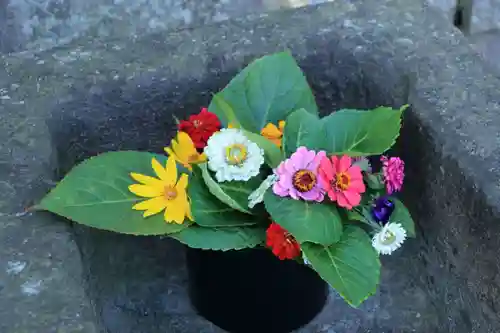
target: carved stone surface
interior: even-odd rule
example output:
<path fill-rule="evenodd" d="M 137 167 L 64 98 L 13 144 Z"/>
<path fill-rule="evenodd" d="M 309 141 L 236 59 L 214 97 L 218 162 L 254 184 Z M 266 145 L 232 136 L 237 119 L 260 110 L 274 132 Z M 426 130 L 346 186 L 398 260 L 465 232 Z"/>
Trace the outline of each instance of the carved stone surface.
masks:
<path fill-rule="evenodd" d="M 37 200 L 77 161 L 101 152 L 120 149 L 161 150 L 173 134 L 172 114 L 182 117 L 208 104 L 212 93 L 223 87 L 237 71 L 257 56 L 290 48 L 308 77 L 320 107 L 325 114 L 343 107 L 370 108 L 379 105 L 413 105 L 406 115 L 398 149 L 407 163 L 405 194 L 418 225 L 418 237 L 393 256 L 383 258 L 384 270 L 379 292 L 357 309 L 348 308 L 334 292 L 325 311 L 300 333 L 325 332 L 423 332 L 500 332 L 498 317 L 500 264 L 499 185 L 500 82 L 470 47 L 467 41 L 443 19 L 442 13 L 411 0 L 366 0 L 356 5 L 343 1 L 307 8 L 223 22 L 219 24 L 130 39 L 99 40 L 89 36 L 52 51 L 25 57 L 3 56 L 0 77 L 0 173 L 0 332 L 85 332 L 140 333 L 221 332 L 194 314 L 186 297 L 182 246 L 167 239 L 122 236 L 75 226 L 47 214 L 22 214 L 22 210 Z"/>

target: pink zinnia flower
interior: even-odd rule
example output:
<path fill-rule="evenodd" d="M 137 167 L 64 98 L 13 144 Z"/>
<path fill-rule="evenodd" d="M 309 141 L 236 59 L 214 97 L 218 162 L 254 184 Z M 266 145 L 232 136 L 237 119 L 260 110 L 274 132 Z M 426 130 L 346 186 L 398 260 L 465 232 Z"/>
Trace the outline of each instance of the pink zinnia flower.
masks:
<path fill-rule="evenodd" d="M 381 160 L 383 164 L 382 169 L 385 183 L 388 194 L 392 194 L 393 192 L 400 191 L 402 187 L 404 179 L 404 161 L 397 157 L 386 158 L 388 157 L 382 155 Z"/>
<path fill-rule="evenodd" d="M 341 207 L 351 209 L 355 206 L 359 205 L 361 201 L 361 193 L 365 193 L 365 183 L 364 185 L 361 169 L 358 165 L 352 165 L 352 161 L 351 157 L 345 155 L 340 158 L 336 156 L 331 157 L 331 159 L 324 157 L 321 161 L 319 169 L 319 174 L 322 185 L 327 192 L 330 199 L 335 202 Z"/>
<path fill-rule="evenodd" d="M 323 151 L 317 153 L 304 147 L 299 147 L 296 152 L 291 155 L 290 158 L 280 163 L 276 170 L 279 180 L 273 186 L 273 192 L 277 195 L 283 197 L 289 196 L 295 199 L 303 199 L 307 201 L 314 201 L 321 202 L 324 198 L 324 191 L 319 183 L 317 172 L 320 162 L 326 155 Z"/>

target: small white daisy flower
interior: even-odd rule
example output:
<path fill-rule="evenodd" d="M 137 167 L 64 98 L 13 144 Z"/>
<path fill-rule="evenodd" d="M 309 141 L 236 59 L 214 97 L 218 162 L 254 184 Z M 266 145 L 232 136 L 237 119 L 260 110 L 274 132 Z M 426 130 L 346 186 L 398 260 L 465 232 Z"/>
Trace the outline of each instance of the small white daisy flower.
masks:
<path fill-rule="evenodd" d="M 265 192 L 278 180 L 278 175 L 273 173 L 273 174 L 269 175 L 259 186 L 256 190 L 251 193 L 248 198 L 249 201 L 248 206 L 251 209 L 257 204 L 262 202 L 264 197 Z"/>
<path fill-rule="evenodd" d="M 406 238 L 406 232 L 404 228 L 398 223 L 388 223 L 383 227 L 381 231 L 375 234 L 372 240 L 372 245 L 376 250 L 380 254 L 391 254 L 396 250 L 401 247 Z"/>
<path fill-rule="evenodd" d="M 238 129 L 222 129 L 221 131 L 213 134 L 208 140 L 207 146 L 203 149 L 208 159 L 208 167 L 215 172 L 215 177 L 218 182 L 231 181 L 245 181 L 255 176 L 259 173 L 260 167 L 264 162 L 264 152 L 257 144 L 251 141 Z"/>

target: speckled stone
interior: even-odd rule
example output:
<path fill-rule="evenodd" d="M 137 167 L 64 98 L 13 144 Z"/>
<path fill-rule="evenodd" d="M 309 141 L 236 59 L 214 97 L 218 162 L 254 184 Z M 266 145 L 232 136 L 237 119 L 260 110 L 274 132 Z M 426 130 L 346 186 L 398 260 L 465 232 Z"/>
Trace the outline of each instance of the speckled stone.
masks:
<path fill-rule="evenodd" d="M 0 274 L 0 332 L 52 332 L 171 333 L 222 332 L 193 313 L 186 296 L 182 246 L 166 239 L 122 236 L 80 227 L 70 228 L 66 223 L 47 214 L 21 215 L 22 209 L 40 198 L 64 172 L 81 159 L 105 151 L 123 149 L 160 151 L 173 135 L 172 114 L 183 117 L 209 102 L 211 94 L 224 86 L 235 73 L 256 56 L 289 48 L 305 71 L 324 115 L 342 107 L 370 108 L 379 105 L 412 105 L 405 117 L 402 137 L 397 148 L 407 163 L 405 194 L 417 223 L 418 237 L 393 256 L 383 258 L 384 270 L 379 292 L 357 309 L 348 308 L 334 292 L 325 310 L 301 333 L 335 332 L 339 333 L 474 332 L 499 332 L 500 236 L 499 212 L 500 198 L 498 176 L 500 165 L 500 81 L 459 32 L 453 29 L 441 12 L 412 0 L 367 0 L 360 2 L 336 1 L 330 4 L 226 21 L 215 25 L 149 35 L 144 38 L 103 40 L 87 36 L 58 49 L 36 55 L 2 57 L 0 80 L 0 168 L 3 177 L 0 183 Z"/>

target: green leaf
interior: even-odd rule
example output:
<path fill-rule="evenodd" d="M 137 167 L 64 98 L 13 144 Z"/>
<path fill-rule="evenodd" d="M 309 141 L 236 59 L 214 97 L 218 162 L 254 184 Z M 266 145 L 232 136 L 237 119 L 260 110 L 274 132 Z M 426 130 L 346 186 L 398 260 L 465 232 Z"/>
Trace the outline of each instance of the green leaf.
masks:
<path fill-rule="evenodd" d="M 359 166 L 362 171 L 365 172 L 369 172 L 371 168 L 370 162 L 369 161 L 367 157 L 363 158 L 354 162 L 353 165 L 355 165 Z"/>
<path fill-rule="evenodd" d="M 325 138 L 322 147 L 328 154 L 335 155 L 363 156 L 376 155 L 380 155 L 392 147 L 399 135 L 401 124 L 401 116 L 404 109 L 402 108 L 398 110 L 387 107 L 379 107 L 373 110 L 356 110 L 346 109 L 337 111 L 322 119 L 322 132 Z"/>
<path fill-rule="evenodd" d="M 346 218 L 350 221 L 356 221 L 365 222 L 366 220 L 366 218 L 360 212 L 355 209 L 350 210 L 346 209 L 342 209 L 342 210 L 345 214 Z"/>
<path fill-rule="evenodd" d="M 247 182 L 236 181 L 219 183 L 215 181 L 209 171 L 206 163 L 197 165 L 201 171 L 202 177 L 210 193 L 222 202 L 234 209 L 247 214 L 252 214 L 248 208 L 248 197 L 254 189 L 258 187 L 260 183 L 259 178 L 255 177 Z M 236 195 L 239 200 L 235 200 L 231 195 Z M 256 183 L 254 179 L 258 179 Z"/>
<path fill-rule="evenodd" d="M 191 178 L 188 189 L 188 192 L 192 202 L 191 207 L 193 217 L 196 224 L 206 227 L 223 227 L 238 226 L 253 225 L 259 222 L 259 217 L 248 214 L 246 214 L 236 210 L 220 200 L 209 191 L 201 175 L 201 171 L 198 167 L 193 170 L 194 177 Z"/>
<path fill-rule="evenodd" d="M 47 194 L 35 208 L 52 212 L 75 222 L 96 228 L 125 234 L 142 235 L 161 235 L 180 231 L 190 225 L 187 221 L 182 224 L 166 223 L 162 213 L 146 218 L 142 217 L 144 212 L 132 210 L 132 206 L 139 201 L 145 200 L 128 191 L 128 186 L 137 182 L 130 177 L 130 173 L 134 172 L 156 177 L 152 168 L 151 161 L 155 157 L 162 165 L 166 164 L 167 157 L 146 152 L 126 151 L 104 153 L 86 160 L 73 168 L 56 187 Z M 178 173 L 186 172 L 184 168 L 178 165 Z"/>
<path fill-rule="evenodd" d="M 396 223 L 400 223 L 407 232 L 408 237 L 414 238 L 416 235 L 414 222 L 408 210 L 402 202 L 394 197 L 389 198 L 394 202 L 395 208 L 392 214 L 391 214 L 389 222 Z"/>
<path fill-rule="evenodd" d="M 194 225 L 185 229 L 178 233 L 168 235 L 169 236 L 192 248 L 227 251 L 228 250 L 238 250 L 246 248 L 252 248 L 262 244 L 265 239 L 265 229 L 260 227 L 219 227 L 209 228 Z"/>
<path fill-rule="evenodd" d="M 255 143 L 264 151 L 266 164 L 273 168 L 277 167 L 281 161 L 285 159 L 283 153 L 279 147 L 275 144 L 266 138 L 261 135 L 257 134 L 247 131 L 243 130 L 243 132 L 247 138 L 251 141 Z"/>
<path fill-rule="evenodd" d="M 382 174 L 378 173 L 374 173 L 370 174 L 371 173 L 365 173 L 363 178 L 369 188 L 375 190 L 381 190 L 385 189 L 385 185 L 383 179 Z"/>
<path fill-rule="evenodd" d="M 314 269 L 326 281 L 352 306 L 357 307 L 365 300 L 376 292 L 376 289 L 379 282 L 381 265 L 377 253 L 372 247 L 370 238 L 361 228 L 354 226 L 347 226 L 345 229 L 341 239 L 338 243 L 328 246 L 324 246 L 311 243 L 305 243 L 301 245 L 302 250 Z"/>
<path fill-rule="evenodd" d="M 309 149 L 318 149 L 322 140 L 321 127 L 321 122 L 317 115 L 308 112 L 304 109 L 300 109 L 287 116 L 283 142 L 284 150 L 288 156 L 294 153 L 298 147 L 303 146 L 307 147 Z"/>
<path fill-rule="evenodd" d="M 305 242 L 311 242 L 326 245 L 333 244 L 339 240 L 343 232 L 343 228 L 339 214 L 335 205 L 297 200 L 290 198 L 284 198 L 277 196 L 269 189 L 264 196 L 264 201 L 265 207 L 271 216 L 272 220 L 279 224 L 294 236 L 300 243 Z"/>
<path fill-rule="evenodd" d="M 218 98 L 224 101 L 234 113 L 235 118 L 242 128 L 251 132 L 258 133 L 269 122 L 275 123 L 286 118 L 292 111 L 303 108 L 312 113 L 317 114 L 318 110 L 311 90 L 304 75 L 289 52 L 282 52 L 259 58 L 251 63 L 231 80 L 229 84 L 218 94 L 217 100 L 212 100 L 209 106 L 209 111 L 214 112 L 226 126 L 231 119 L 226 115 L 229 108 L 223 105 Z"/>
<path fill-rule="evenodd" d="M 236 117 L 235 113 L 233 109 L 224 99 L 220 93 L 214 95 L 212 101 L 216 106 L 216 108 L 224 115 L 224 119 L 219 116 L 219 118 L 228 120 L 226 125 L 232 124 L 233 128 L 240 128 L 241 126 L 238 121 Z"/>

